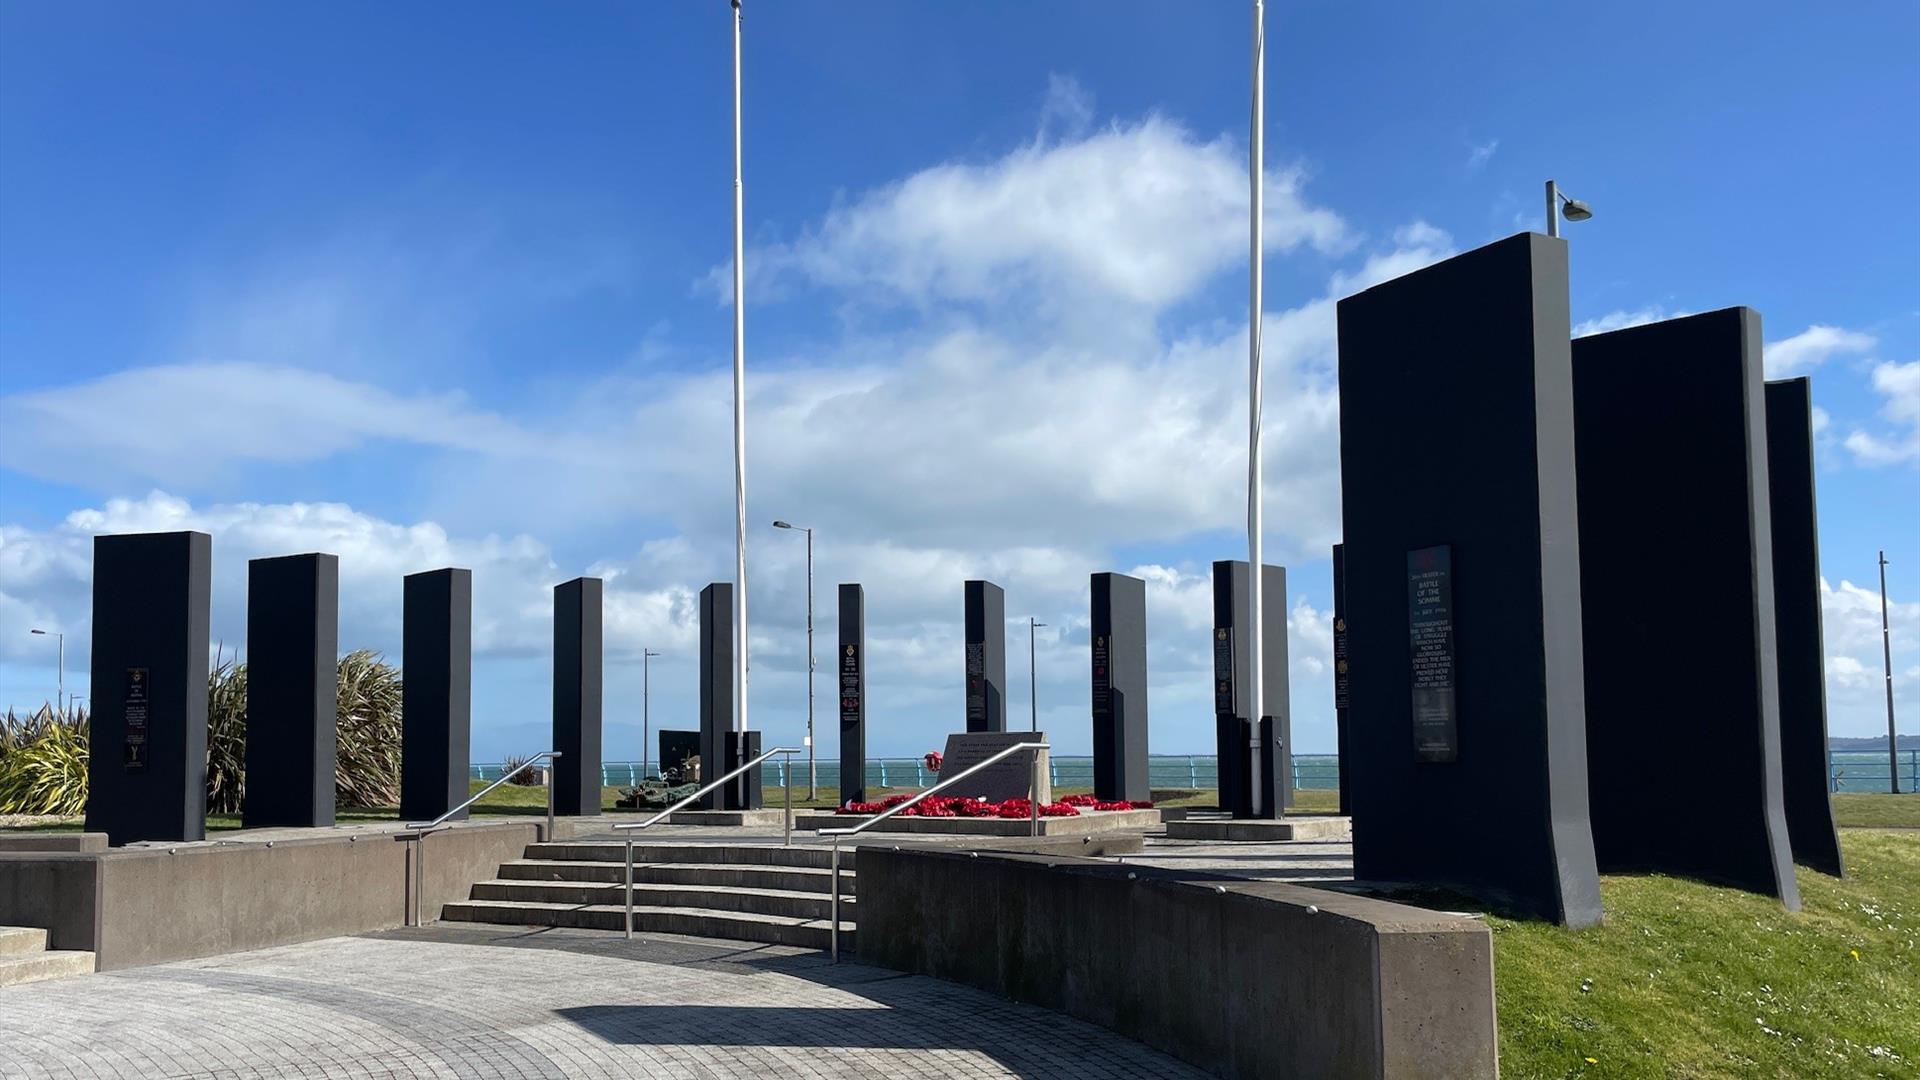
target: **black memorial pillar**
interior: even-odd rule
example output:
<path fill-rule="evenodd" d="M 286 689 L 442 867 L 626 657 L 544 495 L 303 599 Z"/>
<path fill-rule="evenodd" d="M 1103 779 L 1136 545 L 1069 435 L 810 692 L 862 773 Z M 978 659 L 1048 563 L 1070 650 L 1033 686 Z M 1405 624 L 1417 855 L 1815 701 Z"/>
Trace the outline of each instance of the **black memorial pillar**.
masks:
<path fill-rule="evenodd" d="M 1349 759 L 1348 736 L 1349 674 L 1346 608 L 1344 595 L 1345 563 L 1344 545 L 1336 544 L 1332 548 L 1334 694 L 1335 698 L 1336 745 L 1338 796 L 1338 812 L 1343 815 L 1351 813 L 1349 784 L 1346 769 Z"/>
<path fill-rule="evenodd" d="M 1260 818 L 1278 818 L 1293 801 L 1291 757 L 1285 569 L 1271 564 L 1264 568 L 1262 637 L 1264 706 L 1255 717 L 1251 694 L 1251 620 L 1246 561 L 1219 561 L 1213 563 L 1215 704 L 1220 806 L 1239 818 L 1254 817 L 1250 741 L 1256 721 L 1261 724 Z"/>
<path fill-rule="evenodd" d="M 401 818 L 406 821 L 430 821 L 438 818 L 468 798 L 471 703 L 471 621 L 472 579 L 471 570 L 448 568 L 407 575 L 404 580 L 403 623 Z M 464 810 L 455 820 L 466 818 Z"/>
<path fill-rule="evenodd" d="M 1790 909 L 1799 906 L 1782 800 L 1765 412 L 1759 315 L 1750 309 L 1734 308 L 1577 339 L 1573 342 L 1591 819 L 1598 865 L 1605 871 L 1656 871 L 1698 877 L 1780 897 Z M 1705 615 L 1707 631 L 1687 634 L 1655 598 L 1663 581 L 1684 582 L 1687 606 Z M 1656 746 L 1663 759 L 1714 762 L 1682 784 L 1663 784 L 1647 753 Z M 1675 535 L 1704 558 L 1676 562 Z"/>
<path fill-rule="evenodd" d="M 729 770 L 726 764 L 733 757 L 733 584 L 717 581 L 704 587 L 699 596 L 699 712 L 701 784 L 709 783 Z M 727 808 L 726 789 L 704 795 L 701 806 L 714 810 Z"/>
<path fill-rule="evenodd" d="M 966 730 L 970 732 L 1001 732 L 1005 730 L 1005 698 L 1006 676 L 1004 594 L 999 585 L 983 580 L 969 580 L 964 584 L 966 671 Z"/>
<path fill-rule="evenodd" d="M 1791 849 L 1796 862 L 1832 875 L 1845 872 L 1829 795 L 1827 715 L 1824 688 L 1824 655 L 1809 379 L 1801 378 L 1765 383 L 1770 515 L 1772 525 L 1775 619 L 1778 662 L 1782 790 Z"/>
<path fill-rule="evenodd" d="M 1356 878 L 1443 885 L 1564 923 L 1587 926 L 1600 919 L 1600 901 L 1588 818 L 1580 608 L 1581 604 L 1566 246 L 1558 239 L 1522 233 L 1370 288 L 1338 303 L 1344 589 L 1350 671 L 1345 779 L 1350 785 Z"/>
<path fill-rule="evenodd" d="M 1101 800 L 1147 801 L 1152 798 L 1149 778 L 1147 664 L 1145 581 L 1119 573 L 1094 573 L 1091 578 L 1090 626 L 1094 793 Z"/>
<path fill-rule="evenodd" d="M 287 826 L 332 826 L 335 822 L 336 723 L 338 667 L 338 557 L 316 553 L 250 560 L 248 567 L 247 628 L 247 714 L 245 756 L 246 785 L 242 816 L 244 827 Z"/>
<path fill-rule="evenodd" d="M 864 591 L 862 585 L 842 583 L 838 588 L 839 751 L 840 769 L 839 800 L 843 807 L 849 801 L 866 801 L 864 763 L 865 742 L 864 627 Z"/>
<path fill-rule="evenodd" d="M 569 816 L 596 815 L 601 812 L 603 670 L 602 579 L 581 577 L 554 587 L 553 715 L 552 746 L 562 757 L 552 764 L 556 813 Z"/>
<path fill-rule="evenodd" d="M 211 539 L 199 531 L 98 536 L 94 540 L 90 754 L 85 829 L 105 833 L 113 846 L 144 840 L 198 841 L 205 837 L 207 706 Z"/>

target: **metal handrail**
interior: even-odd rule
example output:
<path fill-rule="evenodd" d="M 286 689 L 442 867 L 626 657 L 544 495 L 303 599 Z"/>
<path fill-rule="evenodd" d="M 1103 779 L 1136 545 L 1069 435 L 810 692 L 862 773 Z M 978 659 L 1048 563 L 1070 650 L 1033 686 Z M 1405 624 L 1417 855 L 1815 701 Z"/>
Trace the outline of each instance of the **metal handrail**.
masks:
<path fill-rule="evenodd" d="M 839 907 L 840 903 L 840 838 L 857 834 L 915 805 L 921 801 L 983 769 L 1017 753 L 1030 751 L 1032 758 L 1030 773 L 1030 836 L 1039 836 L 1039 751 L 1051 749 L 1046 742 L 1023 742 L 1009 746 L 978 763 L 926 789 L 897 805 L 849 828 L 817 830 L 816 835 L 832 837 L 830 931 L 830 955 L 833 962 L 838 962 Z"/>
<path fill-rule="evenodd" d="M 800 753 L 803 748 L 777 747 L 764 753 L 711 782 L 645 821 L 615 825 L 613 829 L 622 831 L 648 828 L 737 777 L 757 767 L 773 756 L 787 755 L 789 771 L 791 754 Z M 628 837 L 625 841 L 624 891 L 626 912 L 624 923 L 625 938 L 631 939 L 633 932 L 633 858 L 634 840 Z M 790 846 L 792 824 L 791 783 L 783 783 L 783 846 Z"/>
<path fill-rule="evenodd" d="M 431 822 L 404 824 L 403 829 L 414 832 L 413 917 L 412 925 L 421 925 L 423 921 L 425 837 L 443 826 L 449 819 L 471 807 L 480 799 L 520 773 L 544 760 L 552 763 L 564 755 L 556 749 L 537 753 L 477 793 Z M 554 840 L 555 822 L 555 802 L 554 779 L 550 770 L 546 781 L 547 797 L 547 817 L 545 838 L 550 841 Z"/>
<path fill-rule="evenodd" d="M 454 816 L 474 805 L 477 801 L 515 776 L 543 760 L 554 761 L 563 756 L 562 752 L 554 750 L 537 753 L 515 768 L 506 772 L 503 776 L 431 822 L 405 824 L 403 828 L 420 832 L 436 830 Z M 550 775 L 547 783 L 548 793 L 548 838 L 552 839 L 554 820 L 553 783 Z"/>

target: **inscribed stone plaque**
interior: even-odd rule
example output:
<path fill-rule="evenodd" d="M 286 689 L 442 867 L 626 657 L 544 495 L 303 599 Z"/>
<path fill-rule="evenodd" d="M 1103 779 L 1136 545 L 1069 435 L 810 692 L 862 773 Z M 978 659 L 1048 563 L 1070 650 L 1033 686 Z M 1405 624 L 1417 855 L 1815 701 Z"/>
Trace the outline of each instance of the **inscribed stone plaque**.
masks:
<path fill-rule="evenodd" d="M 1440 545 L 1407 553 L 1413 733 L 1417 760 L 1427 762 L 1451 762 L 1457 759 L 1457 721 L 1450 546 Z"/>
<path fill-rule="evenodd" d="M 1214 656 L 1215 710 L 1217 714 L 1233 715 L 1234 710 L 1234 658 L 1231 628 L 1215 628 Z"/>
<path fill-rule="evenodd" d="M 146 767 L 149 717 L 148 668 L 129 668 L 126 673 L 123 713 L 124 720 L 125 766 L 128 771 L 140 771 Z"/>
<path fill-rule="evenodd" d="M 980 797 L 992 802 L 1028 797 L 1032 785 L 1033 753 L 1024 752 L 1012 755 L 943 791 L 943 795 L 959 797 Z M 1046 741 L 1045 733 L 1027 732 L 970 732 L 949 734 L 944 750 L 941 774 L 943 778 L 953 776 L 1009 747 L 1023 742 Z M 1039 786 L 1041 803 L 1052 803 L 1049 754 L 1042 749 L 1039 753 Z"/>
<path fill-rule="evenodd" d="M 984 661 L 984 645 L 980 643 L 968 643 L 966 647 L 966 716 L 969 727 L 985 724 L 987 719 L 987 704 Z"/>
<path fill-rule="evenodd" d="M 1092 700 L 1091 707 L 1096 717 L 1105 717 L 1111 713 L 1111 681 L 1109 665 L 1109 646 L 1105 635 L 1094 635 L 1092 647 L 1092 672 L 1091 681 Z"/>

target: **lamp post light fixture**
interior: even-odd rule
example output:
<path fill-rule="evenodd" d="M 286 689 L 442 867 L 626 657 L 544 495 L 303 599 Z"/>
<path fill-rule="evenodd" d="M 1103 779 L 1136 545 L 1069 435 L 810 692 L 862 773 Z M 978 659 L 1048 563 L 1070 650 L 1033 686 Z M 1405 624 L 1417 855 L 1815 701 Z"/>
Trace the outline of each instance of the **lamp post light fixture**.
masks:
<path fill-rule="evenodd" d="M 1031 615 L 1029 619 L 1030 641 L 1030 730 L 1037 733 L 1037 674 L 1035 640 L 1037 628 L 1045 627 L 1049 624 L 1039 623 Z"/>
<path fill-rule="evenodd" d="M 1594 215 L 1591 207 L 1583 201 L 1566 196 L 1559 190 L 1556 181 L 1549 179 L 1545 184 L 1547 212 L 1548 236 L 1557 238 L 1559 234 L 1559 223 L 1561 218 L 1573 222 L 1586 221 Z"/>
<path fill-rule="evenodd" d="M 51 632 L 38 628 L 31 628 L 29 634 L 43 636 L 54 636 L 57 641 L 57 683 L 56 712 L 64 717 L 67 709 L 64 688 L 64 632 Z"/>
<path fill-rule="evenodd" d="M 802 531 L 805 535 L 806 547 L 807 604 L 806 609 L 808 675 L 808 697 L 806 743 L 808 757 L 809 801 L 817 799 L 817 770 L 814 740 L 815 728 L 815 706 L 814 675 L 816 668 L 814 645 L 813 531 L 811 527 L 800 527 L 783 520 L 773 521 L 774 528 Z"/>
<path fill-rule="evenodd" d="M 663 654 L 643 647 L 643 755 L 641 775 L 642 782 L 649 778 L 650 708 L 650 660 Z"/>

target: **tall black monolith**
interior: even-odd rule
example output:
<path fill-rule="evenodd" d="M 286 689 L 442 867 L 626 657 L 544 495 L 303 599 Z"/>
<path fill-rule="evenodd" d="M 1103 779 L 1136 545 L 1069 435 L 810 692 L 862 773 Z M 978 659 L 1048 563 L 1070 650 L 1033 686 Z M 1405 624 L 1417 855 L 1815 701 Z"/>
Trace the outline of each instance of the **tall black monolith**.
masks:
<path fill-rule="evenodd" d="M 840 762 L 839 805 L 866 800 L 864 767 L 865 741 L 865 619 L 863 586 L 844 582 L 838 588 L 839 758 Z"/>
<path fill-rule="evenodd" d="M 1336 763 L 1338 790 L 1338 813 L 1351 814 L 1350 789 L 1346 771 L 1349 754 L 1348 738 L 1349 672 L 1346 609 L 1344 591 L 1345 569 L 1344 545 L 1336 544 L 1332 547 L 1333 622 L 1333 676 L 1336 731 Z"/>
<path fill-rule="evenodd" d="M 968 580 L 964 586 L 966 730 L 970 732 L 1001 732 L 1005 730 L 1005 702 L 1006 672 L 1004 592 L 997 584 L 981 580 Z"/>
<path fill-rule="evenodd" d="M 289 826 L 332 826 L 335 822 L 336 725 L 338 670 L 338 557 L 316 553 L 250 560 L 248 567 L 246 788 L 242 814 L 244 827 Z"/>
<path fill-rule="evenodd" d="M 1845 872 L 1832 811 L 1828 769 L 1823 630 L 1818 546 L 1810 382 L 1804 377 L 1765 383 L 1770 515 L 1772 525 L 1775 621 L 1778 659 L 1782 792 L 1792 852 L 1796 862 L 1835 876 Z"/>
<path fill-rule="evenodd" d="M 404 579 L 403 601 L 402 762 L 401 818 L 407 822 L 435 821 L 468 798 L 471 707 L 471 639 L 472 575 L 469 569 L 446 568 L 409 575 Z M 462 809 L 452 820 L 464 820 L 468 813 Z"/>
<path fill-rule="evenodd" d="M 553 766 L 555 812 L 564 816 L 595 815 L 601 813 L 603 668 L 602 579 L 579 577 L 554 587 L 553 720 L 552 747 L 562 755 Z"/>
<path fill-rule="evenodd" d="M 1356 876 L 1362 879 L 1446 886 L 1574 926 L 1599 921 L 1600 901 L 1588 820 L 1578 540 L 1566 248 L 1558 239 L 1521 233 L 1342 299 L 1338 306 L 1344 577 L 1349 666 L 1348 755 L 1341 768 L 1351 790 Z"/>
<path fill-rule="evenodd" d="M 1734 308 L 1581 338 L 1573 342 L 1592 832 L 1599 866 L 1606 871 L 1655 871 L 1696 877 L 1779 896 L 1791 909 L 1798 904 L 1782 798 L 1769 487 L 1759 314 L 1750 309 Z M 1688 610 L 1702 614 L 1707 632 L 1689 632 L 1673 619 L 1662 582 L 1681 582 Z M 1669 783 L 1650 756 L 1713 762 L 1683 783 Z M 1676 537 L 1704 557 L 1676 566 Z"/>
<path fill-rule="evenodd" d="M 1145 581 L 1119 573 L 1096 573 L 1091 576 L 1090 629 L 1094 794 L 1102 800 L 1146 801 L 1152 798 L 1149 775 L 1146 613 Z"/>
<path fill-rule="evenodd" d="M 1256 719 L 1251 697 L 1251 622 L 1246 561 L 1221 561 L 1213 563 L 1214 628 L 1213 632 L 1215 708 L 1220 804 L 1239 818 L 1278 818 L 1293 801 L 1287 633 L 1286 573 L 1283 567 L 1269 565 L 1264 568 L 1262 637 L 1264 706 Z M 1259 809 L 1254 808 L 1250 740 L 1257 719 L 1261 726 Z"/>
<path fill-rule="evenodd" d="M 710 783 L 738 768 L 760 754 L 760 732 L 734 730 L 734 653 L 733 584 L 721 582 L 707 585 L 700 593 L 700 713 L 702 784 Z M 702 798 L 703 808 L 714 810 L 757 810 L 762 806 L 764 766 L 757 766 Z"/>
<path fill-rule="evenodd" d="M 106 834 L 114 847 L 141 840 L 199 840 L 205 837 L 208 668 L 211 538 L 203 532 L 95 536 L 94 546 L 88 794 L 84 828 Z"/>

